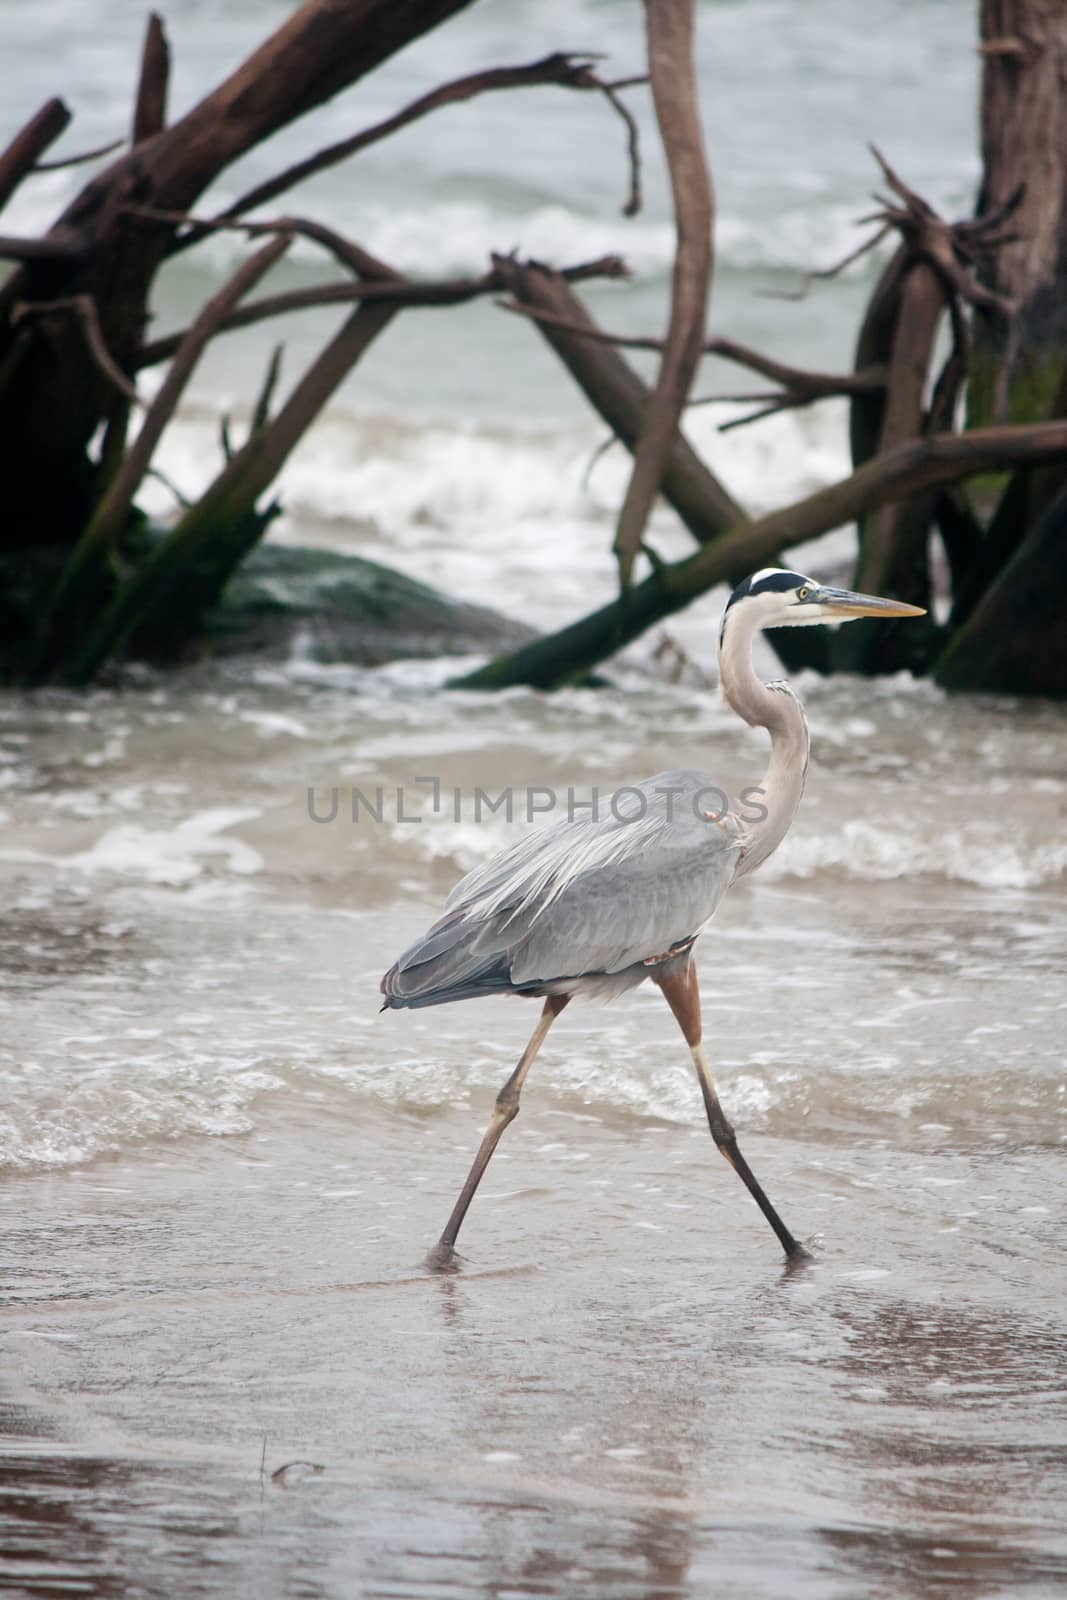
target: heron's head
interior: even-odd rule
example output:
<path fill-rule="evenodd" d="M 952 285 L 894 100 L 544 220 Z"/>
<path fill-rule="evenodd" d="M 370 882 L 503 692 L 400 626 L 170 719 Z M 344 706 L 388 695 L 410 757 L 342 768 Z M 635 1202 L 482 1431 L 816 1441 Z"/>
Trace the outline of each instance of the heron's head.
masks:
<path fill-rule="evenodd" d="M 854 620 L 863 617 L 911 617 L 925 614 L 923 608 L 895 600 L 879 598 L 821 585 L 811 578 L 791 570 L 768 568 L 754 574 L 740 583 L 731 596 L 723 616 L 723 633 L 729 619 L 746 620 L 755 630 Z"/>

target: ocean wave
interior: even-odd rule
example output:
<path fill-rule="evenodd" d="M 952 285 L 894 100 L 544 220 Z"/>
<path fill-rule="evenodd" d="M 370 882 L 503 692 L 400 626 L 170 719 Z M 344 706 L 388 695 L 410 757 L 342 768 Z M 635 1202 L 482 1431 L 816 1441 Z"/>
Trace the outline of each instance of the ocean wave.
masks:
<path fill-rule="evenodd" d="M 955 826 L 949 832 L 915 826 L 903 831 L 857 819 L 847 820 L 831 832 L 808 834 L 802 826 L 760 870 L 767 879 L 810 879 L 825 873 L 838 874 L 856 881 L 878 882 L 923 876 L 991 889 L 1027 889 L 1055 883 L 1067 876 L 1067 844 L 1005 837 L 1002 826 L 974 821 Z"/>
<path fill-rule="evenodd" d="M 924 877 L 989 889 L 1029 889 L 1054 884 L 1067 877 L 1067 844 L 1003 836 L 995 825 L 975 821 L 954 825 L 950 832 L 930 827 L 896 828 L 853 819 L 818 831 L 801 819 L 794 833 L 764 865 L 752 883 L 756 894 L 760 882 L 802 881 L 828 875 L 866 884 Z M 517 828 L 469 817 L 457 823 L 431 820 L 426 827 L 390 827 L 391 842 L 398 856 L 418 859 L 426 867 L 452 862 L 458 875 L 470 871 L 520 836 Z M 524 791 L 517 789 L 514 815 L 521 818 Z M 607 805 L 610 791 L 600 790 L 601 806 Z"/>
<path fill-rule="evenodd" d="M 617 446 L 587 469 L 605 433 L 594 419 L 566 427 L 500 427 L 458 420 L 401 418 L 391 414 L 334 408 L 321 418 L 283 471 L 277 485 L 284 512 L 274 537 L 353 550 L 465 597 L 483 594 L 487 567 L 493 571 L 494 603 L 546 628 L 612 597 L 617 577 L 611 550 L 613 524 L 631 469 L 631 456 Z M 820 488 L 848 470 L 843 408 L 835 402 L 817 412 L 784 414 L 751 431 L 722 436 L 716 425 L 739 408 L 694 411 L 685 427 L 694 444 L 742 504 L 757 513 Z M 204 402 L 186 409 L 164 438 L 158 465 L 187 494 L 200 493 L 217 470 L 217 433 L 220 408 Z M 682 557 L 695 547 L 673 512 L 661 502 L 652 516 L 651 540 L 667 560 Z M 174 502 L 160 482 L 148 482 L 141 498 L 150 515 L 171 516 Z"/>
<path fill-rule="evenodd" d="M 558 202 L 522 210 L 474 199 L 440 201 L 408 206 L 373 204 L 348 215 L 345 231 L 392 267 L 417 278 L 481 274 L 488 269 L 492 254 L 512 252 L 562 268 L 610 254 L 622 257 L 637 279 L 660 281 L 672 270 L 677 237 L 672 221 L 645 216 L 627 220 L 616 211 L 586 212 Z M 758 270 L 774 273 L 799 273 L 826 266 L 852 252 L 867 233 L 856 224 L 862 201 L 831 203 L 802 194 L 795 205 L 775 208 L 762 214 L 720 213 L 715 224 L 715 258 L 718 269 L 743 274 Z M 199 245 L 197 259 L 219 273 L 232 269 L 248 250 L 240 234 L 219 232 Z M 333 266 L 329 252 L 308 238 L 297 237 L 289 249 L 290 262 Z M 883 247 L 846 269 L 848 276 L 871 276 L 886 253 Z"/>

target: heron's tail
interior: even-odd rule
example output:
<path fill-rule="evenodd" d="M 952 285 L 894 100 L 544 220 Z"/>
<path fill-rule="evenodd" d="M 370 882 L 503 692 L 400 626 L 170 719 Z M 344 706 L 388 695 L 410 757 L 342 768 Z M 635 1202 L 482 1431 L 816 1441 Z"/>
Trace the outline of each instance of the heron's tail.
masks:
<path fill-rule="evenodd" d="M 486 925 L 466 920 L 461 912 L 454 911 L 445 915 L 419 940 L 404 953 L 382 978 L 380 988 L 384 998 L 383 1009 L 430 1006 L 483 996 L 523 991 L 510 980 L 511 953 L 496 939 L 488 938 Z"/>

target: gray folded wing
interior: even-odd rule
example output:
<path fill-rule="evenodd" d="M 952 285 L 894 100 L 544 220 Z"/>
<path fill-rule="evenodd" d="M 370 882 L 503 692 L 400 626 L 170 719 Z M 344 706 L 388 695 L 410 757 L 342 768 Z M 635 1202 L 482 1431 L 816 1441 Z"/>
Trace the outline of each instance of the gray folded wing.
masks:
<path fill-rule="evenodd" d="M 467 876 L 450 894 L 446 913 L 394 966 L 381 984 L 390 1004 L 433 1004 L 477 994 L 536 988 L 551 981 L 591 974 L 613 974 L 662 954 L 698 933 L 714 912 L 733 877 L 742 850 L 735 829 L 716 819 L 712 781 L 703 771 L 666 772 L 620 793 L 615 808 L 597 818 L 569 819 L 536 831 Z"/>

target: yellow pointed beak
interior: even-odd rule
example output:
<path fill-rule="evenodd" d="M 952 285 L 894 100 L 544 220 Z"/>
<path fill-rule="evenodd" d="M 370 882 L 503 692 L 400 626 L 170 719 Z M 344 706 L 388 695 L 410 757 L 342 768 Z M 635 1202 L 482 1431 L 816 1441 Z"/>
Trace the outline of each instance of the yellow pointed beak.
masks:
<path fill-rule="evenodd" d="M 848 619 L 862 617 L 899 618 L 926 615 L 925 609 L 896 600 L 865 595 L 831 587 L 822 587 L 809 597 L 831 618 Z"/>

